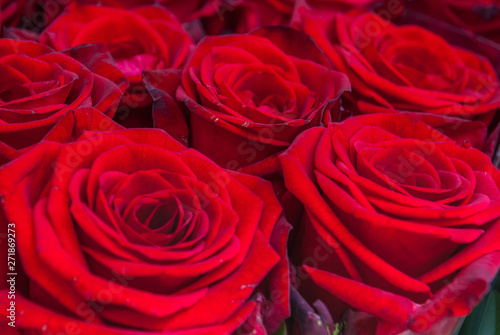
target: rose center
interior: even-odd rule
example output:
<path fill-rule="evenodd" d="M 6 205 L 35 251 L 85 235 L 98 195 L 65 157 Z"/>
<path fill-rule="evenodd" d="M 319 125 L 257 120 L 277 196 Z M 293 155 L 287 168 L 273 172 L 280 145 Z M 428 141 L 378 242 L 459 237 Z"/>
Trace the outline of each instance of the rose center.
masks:
<path fill-rule="evenodd" d="M 293 102 L 296 100 L 293 92 L 286 84 L 283 79 L 278 77 L 276 74 L 267 72 L 256 72 L 254 73 L 249 73 L 243 76 L 234 84 L 233 89 L 243 103 L 253 107 L 258 108 L 272 114 L 276 114 L 291 113 L 293 110 Z"/>
<path fill-rule="evenodd" d="M 162 202 L 156 199 L 148 198 L 146 197 L 144 200 L 137 204 L 134 210 L 135 218 L 145 226 L 153 230 L 164 227 L 168 228 L 168 232 L 174 231 L 178 225 L 179 215 L 178 203 L 173 198 L 166 202 Z"/>
<path fill-rule="evenodd" d="M 127 38 L 122 39 L 118 39 L 108 43 L 108 47 L 112 56 L 115 59 L 116 65 L 125 75 L 129 76 L 140 75 L 143 70 L 154 70 L 159 64 L 159 58 L 149 51 L 145 50 L 141 43 L 133 39 Z"/>

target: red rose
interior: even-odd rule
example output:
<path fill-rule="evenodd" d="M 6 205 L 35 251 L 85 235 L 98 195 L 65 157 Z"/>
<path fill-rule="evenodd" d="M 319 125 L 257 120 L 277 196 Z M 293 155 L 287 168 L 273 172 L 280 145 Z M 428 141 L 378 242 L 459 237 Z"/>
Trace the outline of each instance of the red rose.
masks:
<path fill-rule="evenodd" d="M 348 95 L 352 107 L 356 113 L 372 113 L 406 111 L 415 111 L 454 116 L 468 119 L 477 118 L 489 125 L 500 104 L 500 94 L 498 78 L 491 64 L 486 58 L 449 44 L 442 38 L 421 27 L 415 26 L 396 26 L 371 12 L 354 18 L 338 15 L 335 20 L 328 21 L 313 16 L 304 17 L 303 30 L 312 36 L 339 70 L 347 74 L 352 83 L 352 95 Z"/>
<path fill-rule="evenodd" d="M 308 5 L 315 9 L 322 10 L 335 10 L 345 12 L 354 9 L 354 8 L 365 7 L 369 6 L 382 1 L 378 0 L 297 0 L 296 3 L 303 3 Z"/>
<path fill-rule="evenodd" d="M 4 29 L 11 34 L 14 33 L 22 37 L 23 37 L 22 33 L 26 31 L 34 33 L 39 33 L 58 17 L 67 5 L 74 0 L 0 0 L 1 11 L 1 23 L 8 29 Z M 24 37 L 28 37 L 26 34 Z M 4 37 L 6 37 L 4 32 Z M 34 38 L 34 36 L 29 37 Z"/>
<path fill-rule="evenodd" d="M 203 34 L 216 35 L 232 33 L 246 33 L 257 28 L 269 25 L 288 25 L 294 9 L 294 0 L 237 0 L 193 1 L 192 5 L 198 5 L 189 8 L 179 0 L 171 1 L 163 1 L 162 4 L 170 9 L 180 17 L 182 22 L 191 22 L 194 28 L 198 22 L 193 20 L 199 19 Z M 196 29 L 192 29 L 193 33 Z"/>
<path fill-rule="evenodd" d="M 214 1 L 207 1 L 204 7 L 193 12 L 188 17 L 192 19 L 200 19 L 201 26 L 204 33 L 210 35 L 219 35 L 223 34 L 236 33 L 240 34 L 249 32 L 255 29 L 271 25 L 289 25 L 294 9 L 294 0 L 218 0 Z M 165 6 L 169 7 L 173 6 L 168 2 L 164 2 Z"/>
<path fill-rule="evenodd" d="M 173 15 L 164 8 L 157 6 L 148 6 L 138 7 L 131 10 L 97 6 L 80 6 L 73 4 L 67 8 L 67 12 L 59 18 L 41 34 L 40 41 L 58 50 L 89 43 L 106 43 L 116 62 L 118 68 L 131 79 L 132 83 L 140 82 L 141 71 L 168 68 L 177 68 L 182 65 L 189 52 L 192 42 Z"/>
<path fill-rule="evenodd" d="M 118 67 L 128 78 L 131 84 L 122 104 L 133 107 L 140 107 L 148 105 L 151 101 L 142 83 L 141 71 L 148 70 L 179 68 L 184 62 L 192 46 L 192 42 L 188 34 L 184 31 L 175 17 L 165 8 L 158 6 L 143 6 L 129 10 L 107 7 L 78 5 L 74 3 L 67 7 L 66 12 L 62 15 L 43 31 L 40 37 L 40 41 L 58 50 L 64 49 L 88 43 L 102 43 L 106 44 Z"/>
<path fill-rule="evenodd" d="M 218 0 L 192 0 L 188 1 L 180 0 L 122 0 L 124 1 L 116 0 L 77 0 L 78 3 L 83 4 L 98 5 L 129 9 L 146 5 L 158 4 L 166 8 L 174 14 L 180 22 L 188 22 L 206 15 L 215 15 L 219 6 L 221 5 L 222 1 Z"/>
<path fill-rule="evenodd" d="M 206 34 L 211 35 L 215 35 L 231 33 L 246 33 L 256 28 L 268 25 L 288 25 L 294 9 L 294 0 L 288 0 L 195 0 L 191 1 L 175 0 L 127 0 L 123 1 L 115 0 L 78 0 L 77 2 L 83 4 L 98 4 L 118 8 L 134 8 L 142 5 L 156 4 L 164 7 L 171 11 L 181 23 L 190 23 L 184 26 L 196 41 Z"/>
<path fill-rule="evenodd" d="M 46 46 L 36 43 L 2 39 L 0 43 L 0 70 L 3 84 L 0 88 L 0 164 L 19 156 L 20 150 L 40 141 L 61 118 L 67 112 L 78 107 L 93 107 L 110 117 L 114 114 L 120 98 L 128 83 L 119 70 L 111 64 L 110 56 L 97 46 L 87 46 L 68 50 L 63 53 L 54 51 Z"/>
<path fill-rule="evenodd" d="M 166 331 L 173 334 L 228 334 L 242 326 L 242 332 L 255 329 L 265 334 L 264 325 L 272 333 L 289 314 L 286 244 L 288 225 L 281 214 L 282 210 L 269 183 L 259 178 L 224 170 L 193 149 L 187 149 L 160 130 L 143 129 L 102 132 L 85 132 L 77 141 L 67 144 L 44 141 L 0 170 L 0 194 L 8 222 L 16 225 L 16 248 L 22 269 L 30 280 L 30 291 L 18 291 L 16 297 L 16 327 L 27 331 L 36 329 L 52 333 L 69 332 L 68 325 L 84 334 L 143 334 L 148 331 Z M 4 290 L 1 300 L 2 314 L 6 314 L 7 294 Z M 264 302 L 263 294 L 272 300 Z"/>
<path fill-rule="evenodd" d="M 298 278 L 298 288 L 310 299 L 322 298 L 336 319 L 349 308 L 370 314 L 371 321 L 344 313 L 346 319 L 359 320 L 359 324 L 350 327 L 368 327 L 366 334 L 398 334 L 407 329 L 418 333 L 446 335 L 459 318 L 469 313 L 487 292 L 490 284 L 500 267 L 500 171 L 492 165 L 489 157 L 477 150 L 457 145 L 454 141 L 407 113 L 357 116 L 337 124 L 310 129 L 299 136 L 286 152 L 279 156 L 287 187 L 304 205 L 305 209 L 292 260 L 303 266 Z M 304 280 L 317 286 L 304 285 Z"/>
<path fill-rule="evenodd" d="M 354 15 L 366 11 L 370 10 L 376 4 L 381 2 L 381 0 L 295 0 L 295 14 L 300 16 L 301 12 L 308 12 L 313 11 L 317 15 L 322 16 L 340 12 L 352 14 Z"/>
<path fill-rule="evenodd" d="M 25 12 L 30 5 L 27 0 L 0 0 L 0 32 L 1 30 L 1 26 L 15 26 L 19 23 Z"/>
<path fill-rule="evenodd" d="M 256 163 L 286 148 L 301 131 L 331 120 L 336 99 L 345 91 L 349 89 L 349 83 L 345 75 L 329 69 L 327 61 L 309 36 L 292 29 L 283 27 L 275 27 L 256 31 L 251 34 L 207 37 L 198 45 L 183 71 L 181 83 L 176 95 L 178 101 L 184 103 L 190 111 L 189 119 L 190 141 L 191 146 L 205 154 L 222 166 L 232 169 Z"/>
<path fill-rule="evenodd" d="M 419 2 L 407 1 L 403 2 L 405 6 L 422 12 L 443 21 L 445 21 L 454 25 L 471 31 L 494 41 L 500 44 L 500 1 L 496 0 L 444 0 L 437 2 L 428 0 L 418 1 Z"/>
<path fill-rule="evenodd" d="M 10 21 L 14 17 L 15 17 L 18 12 L 18 1 L 4 0 L 0 1 L 0 27 L 3 25 L 9 25 Z"/>

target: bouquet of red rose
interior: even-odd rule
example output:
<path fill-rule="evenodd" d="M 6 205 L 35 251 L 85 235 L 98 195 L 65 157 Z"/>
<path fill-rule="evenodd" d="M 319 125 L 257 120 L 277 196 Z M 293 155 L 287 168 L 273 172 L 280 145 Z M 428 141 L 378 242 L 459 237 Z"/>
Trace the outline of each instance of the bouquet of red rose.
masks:
<path fill-rule="evenodd" d="M 500 145 L 500 47 L 497 36 L 500 23 L 499 2 L 374 0 L 218 0 L 202 1 L 29 0 L 0 2 L 0 318 L 1 334 L 130 335 L 250 334 L 303 335 L 494 335 L 500 333 Z"/>

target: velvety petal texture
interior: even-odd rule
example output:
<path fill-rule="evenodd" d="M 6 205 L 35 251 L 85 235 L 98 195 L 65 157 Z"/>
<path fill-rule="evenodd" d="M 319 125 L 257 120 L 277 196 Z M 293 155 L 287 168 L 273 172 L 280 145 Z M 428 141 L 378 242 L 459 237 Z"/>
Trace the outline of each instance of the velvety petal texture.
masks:
<path fill-rule="evenodd" d="M 65 12 L 43 31 L 39 41 L 57 50 L 61 50 L 90 43 L 102 43 L 107 46 L 117 66 L 129 79 L 131 86 L 123 99 L 127 106 L 137 107 L 150 104 L 150 100 L 144 87 L 141 74 L 142 70 L 175 69 L 181 67 L 184 63 L 193 46 L 190 36 L 183 29 L 173 14 L 164 7 L 151 5 L 135 7 L 127 10 L 122 8 L 102 6 L 82 5 L 73 2 L 66 8 Z"/>
<path fill-rule="evenodd" d="M 208 156 L 223 167 L 234 169 L 256 163 L 286 148 L 297 135 L 305 129 L 331 121 L 333 112 L 338 107 L 337 100 L 343 92 L 350 88 L 349 81 L 344 74 L 331 70 L 327 60 L 310 37 L 298 31 L 284 27 L 271 27 L 258 30 L 250 34 L 207 37 L 198 45 L 183 71 L 180 86 L 176 92 L 176 99 L 189 109 L 189 135 L 190 145 Z M 171 104 L 164 98 L 162 104 L 166 105 Z"/>
<path fill-rule="evenodd" d="M 347 74 L 353 86 L 352 94 L 348 96 L 346 107 L 361 114 L 407 111 L 425 112 L 468 119 L 479 119 L 489 126 L 500 105 L 500 92 L 497 74 L 488 59 L 472 52 L 449 44 L 441 37 L 422 27 L 410 25 L 397 26 L 386 20 L 388 15 L 382 17 L 372 13 L 366 13 L 353 18 L 340 14 L 331 19 L 310 15 L 303 16 L 302 29 L 313 37 L 334 64 L 337 69 Z"/>
<path fill-rule="evenodd" d="M 438 3 L 429 0 L 419 1 L 418 6 L 412 1 L 404 1 L 403 6 L 417 10 L 440 20 L 471 31 L 492 40 L 497 43 L 500 43 L 500 13 L 499 11 L 500 1 L 496 0 L 445 0 Z"/>
<path fill-rule="evenodd" d="M 355 17 L 361 13 L 374 9 L 375 5 L 379 5 L 385 1 L 378 0 L 294 0 L 294 12 L 292 20 L 292 24 L 294 25 L 301 22 L 303 16 L 315 15 L 316 17 L 329 18 L 333 15 L 340 13 Z"/>
<path fill-rule="evenodd" d="M 17 24 L 20 17 L 20 6 L 22 6 L 23 1 L 2 0 L 0 3 L 0 33 L 1 31 L 1 25 L 8 25 Z"/>
<path fill-rule="evenodd" d="M 84 132 L 76 141 L 64 144 L 46 140 L 0 170 L 0 192 L 7 220 L 17 224 L 17 249 L 23 269 L 30 280 L 30 289 L 16 300 L 19 310 L 17 326 L 26 329 L 43 329 L 55 333 L 62 331 L 69 321 L 87 333 L 112 334 L 134 334 L 143 331 L 166 331 L 176 334 L 228 334 L 242 326 L 251 315 L 258 313 L 259 324 L 272 333 L 289 316 L 287 240 L 289 226 L 282 216 L 282 210 L 270 183 L 260 178 L 224 170 L 195 150 L 188 149 L 161 130 L 123 130 L 117 125 L 113 131 Z M 91 111 L 79 111 L 76 122 L 91 124 L 93 119 Z"/>
<path fill-rule="evenodd" d="M 79 107 L 93 108 L 110 117 L 114 115 L 122 94 L 128 86 L 128 82 L 121 72 L 114 66 L 109 54 L 98 45 L 89 45 L 57 52 L 42 44 L 6 39 L 0 39 L 0 72 L 2 76 L 0 87 L 0 164 L 18 156 L 21 150 L 39 142 L 66 113 Z"/>
<path fill-rule="evenodd" d="M 491 282 L 500 268 L 500 171 L 492 165 L 489 157 L 477 150 L 458 143 L 408 113 L 356 116 L 337 124 L 331 123 L 327 128 L 315 127 L 301 134 L 285 152 L 278 157 L 282 165 L 286 186 L 304 205 L 304 214 L 291 260 L 302 266 L 300 291 L 312 301 L 319 298 L 326 302 L 335 318 L 339 318 L 349 308 L 373 315 L 379 320 L 376 334 L 397 334 L 407 329 L 421 334 L 433 328 L 431 334 L 437 334 L 450 325 L 449 319 L 467 315 L 487 292 Z"/>
<path fill-rule="evenodd" d="M 73 2 L 73 0 L 0 0 L 0 16 L 4 30 L 4 35 L 1 37 L 6 37 L 5 35 L 6 31 L 10 32 L 15 31 L 20 33 L 28 31 L 35 33 L 39 33 L 58 17 L 69 3 Z"/>
<path fill-rule="evenodd" d="M 178 0 L 126 0 L 122 1 L 118 0 L 76 0 L 77 3 L 89 5 L 99 5 L 118 8 L 129 9 L 146 5 L 152 5 L 154 4 L 163 6 L 173 13 L 181 23 L 192 21 L 199 18 L 209 16 L 216 15 L 219 8 L 225 4 L 220 0 L 194 0 L 190 1 Z M 233 3 L 239 2 L 235 0 L 230 3 Z"/>

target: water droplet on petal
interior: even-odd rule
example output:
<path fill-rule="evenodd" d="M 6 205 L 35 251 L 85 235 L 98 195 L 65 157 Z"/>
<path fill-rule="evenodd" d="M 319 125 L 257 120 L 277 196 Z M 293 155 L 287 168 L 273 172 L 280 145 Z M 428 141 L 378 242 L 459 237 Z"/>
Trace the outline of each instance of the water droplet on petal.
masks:
<path fill-rule="evenodd" d="M 254 284 L 248 284 L 240 286 L 241 291 L 242 290 L 248 288 L 254 288 L 257 286 Z M 257 298 L 258 300 L 260 296 L 257 296 Z"/>
<path fill-rule="evenodd" d="M 469 140 L 464 140 L 462 144 L 463 147 L 467 148 L 471 148 L 472 146 Z"/>
<path fill-rule="evenodd" d="M 43 332 L 47 331 L 48 327 L 46 324 L 41 327 L 41 331 Z"/>
<path fill-rule="evenodd" d="M 183 141 L 181 142 L 187 146 L 188 142 L 188 138 L 185 136 L 180 136 L 180 140 Z"/>

